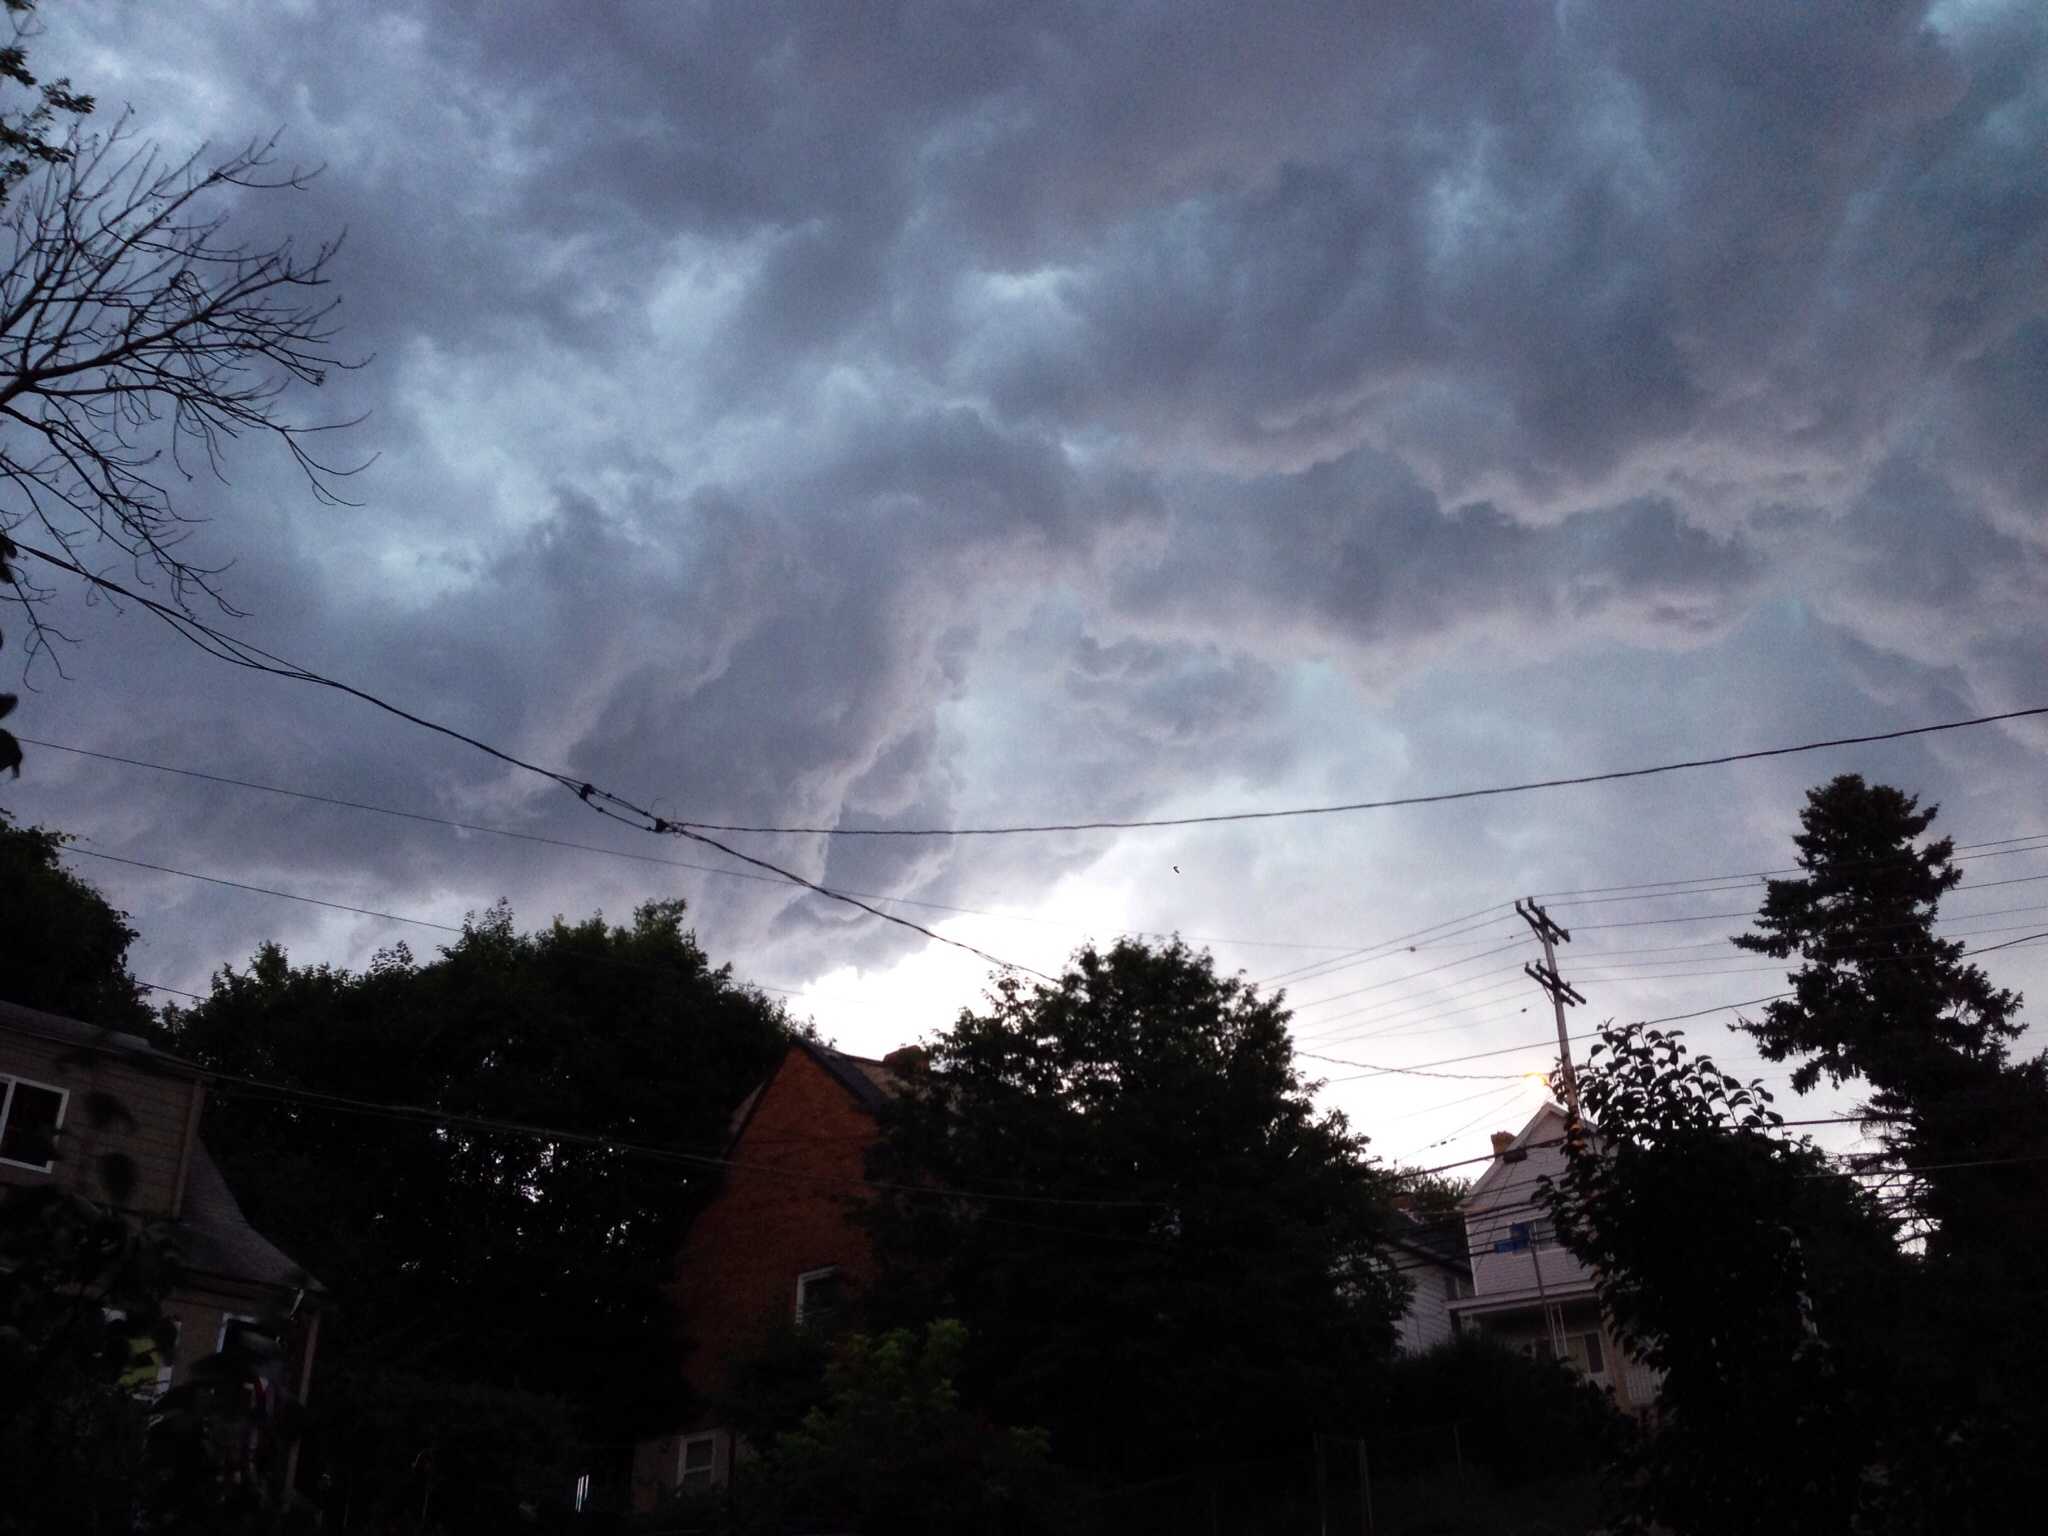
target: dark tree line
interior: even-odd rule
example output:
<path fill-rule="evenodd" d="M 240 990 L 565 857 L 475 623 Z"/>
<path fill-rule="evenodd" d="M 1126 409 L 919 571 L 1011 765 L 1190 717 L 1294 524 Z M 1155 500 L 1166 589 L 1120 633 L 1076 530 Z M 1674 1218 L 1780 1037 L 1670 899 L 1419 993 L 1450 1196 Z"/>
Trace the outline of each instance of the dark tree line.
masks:
<path fill-rule="evenodd" d="M 1640 1446 L 1626 1514 L 1673 1531 L 2005 1531 L 2033 1523 L 2048 1488 L 2039 1454 L 2048 1432 L 2040 1386 L 2048 1360 L 2039 1318 L 2048 1282 L 2048 1058 L 2010 1060 L 2019 1002 L 1934 930 L 1941 898 L 1961 882 L 1949 839 L 1924 840 L 1936 813 L 1902 792 L 1848 774 L 1810 793 L 1802 818 L 1797 877 L 1771 882 L 1746 949 L 1797 962 L 1790 995 L 1739 1025 L 1772 1061 L 1795 1061 L 1794 1090 L 1807 1093 L 1823 1079 L 1868 1087 L 1866 1130 L 1882 1147 L 1845 1170 L 1804 1137 L 1786 1138 L 1769 1094 L 1691 1053 L 1679 1037 L 1636 1026 L 1609 1029 L 1581 1083 L 1588 1122 L 1572 1145 L 1568 1177 L 1551 1195 L 1560 1230 L 1577 1255 L 1599 1269 L 1601 1301 L 1632 1349 L 1664 1373 L 1661 1431 Z"/>

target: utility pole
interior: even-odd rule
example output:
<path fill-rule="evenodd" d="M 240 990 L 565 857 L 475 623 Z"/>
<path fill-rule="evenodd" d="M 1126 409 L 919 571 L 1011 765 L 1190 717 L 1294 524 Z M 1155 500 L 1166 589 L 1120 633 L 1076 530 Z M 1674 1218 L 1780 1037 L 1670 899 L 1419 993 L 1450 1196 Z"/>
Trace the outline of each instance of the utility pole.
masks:
<path fill-rule="evenodd" d="M 1578 1090 L 1568 1037 L 1565 1013 L 1566 1005 L 1581 1005 L 1586 1000 L 1558 973 L 1554 945 L 1558 942 L 1570 942 L 1570 932 L 1557 924 L 1532 897 L 1515 901 L 1514 909 L 1532 929 L 1544 948 L 1544 962 L 1524 964 L 1525 973 L 1548 993 L 1553 1003 L 1559 1045 L 1564 1094 L 1572 1120 L 1575 1124 L 1580 1118 Z"/>

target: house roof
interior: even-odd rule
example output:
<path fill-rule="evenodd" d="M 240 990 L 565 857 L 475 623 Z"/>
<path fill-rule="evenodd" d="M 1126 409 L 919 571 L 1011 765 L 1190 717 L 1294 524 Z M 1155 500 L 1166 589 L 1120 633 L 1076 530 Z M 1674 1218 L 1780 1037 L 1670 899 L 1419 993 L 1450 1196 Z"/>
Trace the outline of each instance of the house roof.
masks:
<path fill-rule="evenodd" d="M 1396 1211 L 1396 1223 L 1389 1238 L 1395 1245 L 1438 1265 L 1470 1276 L 1462 1224 L 1424 1220 L 1411 1211 Z"/>
<path fill-rule="evenodd" d="M 321 1290 L 320 1283 L 248 1222 L 216 1162 L 202 1143 L 195 1147 L 187 1181 L 184 1211 L 179 1224 L 183 1259 L 187 1269 L 214 1276 L 287 1289 Z"/>
<path fill-rule="evenodd" d="M 1555 1104 L 1545 1102 L 1504 1149 L 1509 1152 L 1554 1152 L 1561 1160 L 1563 1135 L 1569 1123 L 1564 1110 Z M 1520 1158 L 1511 1163 L 1498 1151 L 1492 1162 L 1474 1182 L 1461 1203 L 1468 1210 L 1488 1196 L 1509 1177 L 1508 1170 L 1527 1158 Z"/>
<path fill-rule="evenodd" d="M 794 1042 L 849 1091 L 863 1107 L 872 1112 L 878 1111 L 884 1102 L 902 1092 L 903 1082 L 883 1061 L 854 1056 L 800 1040 Z"/>
<path fill-rule="evenodd" d="M 740 1137 L 759 1102 L 792 1051 L 801 1051 L 848 1092 L 857 1104 L 871 1115 L 878 1112 L 882 1104 L 902 1091 L 904 1081 L 883 1061 L 846 1054 L 809 1040 L 794 1038 L 775 1068 L 738 1104 L 729 1121 L 726 1148 L 729 1153 Z"/>
<path fill-rule="evenodd" d="M 163 1071 L 191 1077 L 204 1076 L 202 1068 L 157 1049 L 141 1037 L 15 1003 L 0 1000 L 0 1027 L 23 1035 L 130 1059 L 144 1070 Z"/>

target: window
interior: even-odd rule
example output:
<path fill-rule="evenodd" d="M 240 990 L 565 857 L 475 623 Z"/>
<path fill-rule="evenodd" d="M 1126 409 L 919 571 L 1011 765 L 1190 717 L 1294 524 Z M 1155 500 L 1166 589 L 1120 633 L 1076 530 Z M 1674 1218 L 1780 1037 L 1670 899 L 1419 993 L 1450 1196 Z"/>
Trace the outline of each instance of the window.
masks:
<path fill-rule="evenodd" d="M 1603 1374 L 1605 1370 L 1604 1353 L 1600 1337 L 1597 1332 L 1583 1334 L 1580 1340 L 1582 1353 L 1586 1363 L 1586 1369 L 1591 1374 Z"/>
<path fill-rule="evenodd" d="M 10 1076 L 0 1076 L 0 1162 L 47 1173 L 54 1164 L 56 1141 L 68 1099 L 68 1091 Z"/>
<path fill-rule="evenodd" d="M 260 1320 L 252 1315 L 223 1312 L 216 1334 L 215 1354 L 226 1352 L 230 1340 L 238 1340 L 246 1332 L 257 1333 Z"/>
<path fill-rule="evenodd" d="M 588 1507 L 591 1488 L 591 1474 L 585 1472 L 576 1479 L 573 1492 L 573 1507 L 575 1512 L 579 1514 L 585 1513 Z"/>
<path fill-rule="evenodd" d="M 815 1328 L 829 1328 L 837 1316 L 844 1301 L 845 1289 L 844 1278 L 837 1267 L 827 1267 L 805 1272 L 798 1277 L 796 1297 L 795 1316 L 797 1324 Z"/>
<path fill-rule="evenodd" d="M 1527 1221 L 1510 1223 L 1506 1237 L 1496 1239 L 1492 1250 L 1497 1253 L 1524 1252 L 1532 1247 L 1553 1247 L 1556 1241 L 1554 1226 L 1548 1219 L 1531 1222 Z"/>
<path fill-rule="evenodd" d="M 677 1487 L 682 1491 L 691 1492 L 707 1489 L 714 1485 L 715 1477 L 716 1433 L 684 1437 L 679 1450 Z"/>

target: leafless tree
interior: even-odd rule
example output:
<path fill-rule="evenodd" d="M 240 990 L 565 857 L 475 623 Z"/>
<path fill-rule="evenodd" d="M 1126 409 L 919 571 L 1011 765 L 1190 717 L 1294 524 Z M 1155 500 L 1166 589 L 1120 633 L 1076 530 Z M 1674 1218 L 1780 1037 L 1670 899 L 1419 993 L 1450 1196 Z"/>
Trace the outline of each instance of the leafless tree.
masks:
<path fill-rule="evenodd" d="M 180 609 L 201 595 L 233 613 L 215 582 L 221 568 L 193 563 L 178 548 L 197 516 L 174 501 L 172 489 L 205 471 L 223 482 L 223 454 L 229 442 L 253 431 L 283 443 L 320 502 L 339 503 L 335 480 L 351 472 L 315 455 L 309 440 L 352 422 L 300 424 L 279 413 L 280 397 L 293 383 L 320 385 L 332 369 L 359 366 L 334 354 L 336 299 L 325 292 L 338 240 L 303 249 L 291 239 L 256 245 L 233 238 L 226 201 L 246 193 L 303 189 L 303 173 L 277 168 L 275 136 L 218 159 L 203 150 L 175 163 L 135 136 L 126 116 L 104 134 L 75 133 L 60 157 L 33 166 L 0 213 L 0 532 L 51 568 L 84 570 L 97 544 L 119 549 L 143 585 L 162 580 Z M 31 659 L 56 637 L 36 612 L 52 590 L 16 564 L 11 587 L 29 625 Z"/>

